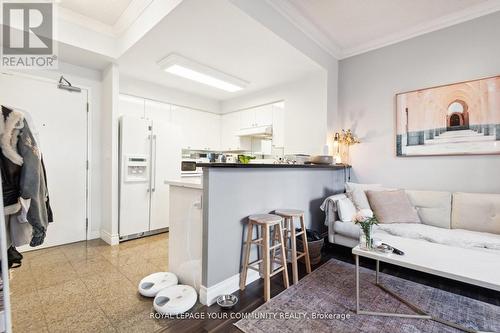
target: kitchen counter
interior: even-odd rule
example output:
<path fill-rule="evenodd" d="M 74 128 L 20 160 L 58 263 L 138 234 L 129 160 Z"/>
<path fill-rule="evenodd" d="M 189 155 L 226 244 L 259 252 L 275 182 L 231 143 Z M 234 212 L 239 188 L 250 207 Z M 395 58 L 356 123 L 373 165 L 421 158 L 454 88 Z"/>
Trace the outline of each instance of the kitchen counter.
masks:
<path fill-rule="evenodd" d="M 345 165 L 341 164 L 337 165 L 330 165 L 308 164 L 265 164 L 251 163 L 247 164 L 237 163 L 197 163 L 197 167 L 210 168 L 291 168 L 314 169 L 322 169 L 341 170 L 352 167 L 349 165 Z"/>
<path fill-rule="evenodd" d="M 174 186 L 191 188 L 196 189 L 203 189 L 203 184 L 201 180 L 201 177 L 193 177 L 193 178 L 170 180 L 166 180 L 165 179 L 164 184 Z"/>
<path fill-rule="evenodd" d="M 320 232 L 324 229 L 325 216 L 320 207 L 325 198 L 331 195 L 343 192 L 350 166 L 337 165 L 257 164 L 202 163 L 197 166 L 203 167 L 203 193 L 202 198 L 203 222 L 203 265 L 202 284 L 204 292 L 199 295 L 202 304 L 212 304 L 219 295 L 236 291 L 241 266 L 241 257 L 242 241 L 245 237 L 248 216 L 255 214 L 271 213 L 280 208 L 297 209 L 303 210 L 307 228 Z M 258 272 L 250 271 L 246 283 L 250 283 L 259 277 Z M 251 254 L 252 258 L 257 255 L 255 247 Z M 176 190 L 189 190 L 182 188 L 176 188 Z"/>

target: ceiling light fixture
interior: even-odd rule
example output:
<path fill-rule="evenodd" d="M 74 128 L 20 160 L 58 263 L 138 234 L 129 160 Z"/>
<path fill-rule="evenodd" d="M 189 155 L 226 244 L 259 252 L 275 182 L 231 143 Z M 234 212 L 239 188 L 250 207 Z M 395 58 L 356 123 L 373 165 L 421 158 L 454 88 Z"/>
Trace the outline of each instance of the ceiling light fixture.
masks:
<path fill-rule="evenodd" d="M 207 66 L 181 56 L 177 54 L 171 54 L 157 64 L 166 72 L 207 85 L 229 92 L 235 92 L 243 89 L 249 84 L 247 82 Z"/>

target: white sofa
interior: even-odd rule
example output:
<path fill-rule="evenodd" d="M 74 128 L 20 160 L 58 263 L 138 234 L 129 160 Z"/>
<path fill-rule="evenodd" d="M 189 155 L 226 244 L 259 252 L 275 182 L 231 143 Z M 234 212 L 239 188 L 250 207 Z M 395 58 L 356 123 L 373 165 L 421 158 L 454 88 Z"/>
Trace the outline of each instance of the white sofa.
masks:
<path fill-rule="evenodd" d="M 421 191 L 405 190 L 411 203 L 416 208 L 422 223 L 421 224 L 409 223 L 381 224 L 375 227 L 374 236 L 385 233 L 401 237 L 420 239 L 447 245 L 469 248 L 477 248 L 488 251 L 494 251 L 500 255 L 500 194 L 456 193 L 433 191 Z M 328 236 L 329 242 L 350 247 L 355 247 L 359 243 L 360 227 L 351 222 L 343 222 L 338 219 L 334 202 L 347 195 L 340 194 L 329 198 L 330 209 L 324 209 L 327 214 L 325 223 L 327 224 L 329 232 Z"/>

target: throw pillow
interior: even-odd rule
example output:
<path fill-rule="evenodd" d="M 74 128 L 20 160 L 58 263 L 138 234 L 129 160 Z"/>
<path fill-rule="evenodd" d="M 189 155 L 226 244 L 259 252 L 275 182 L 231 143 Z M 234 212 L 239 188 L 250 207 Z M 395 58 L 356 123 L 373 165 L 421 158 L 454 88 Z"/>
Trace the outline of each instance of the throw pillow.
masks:
<path fill-rule="evenodd" d="M 347 196 L 351 199 L 355 206 L 357 210 L 363 210 L 370 211 L 372 214 L 370 205 L 366 196 L 365 191 L 370 190 L 375 190 L 380 191 L 384 190 L 381 184 L 365 184 L 346 182 L 346 191 Z"/>
<path fill-rule="evenodd" d="M 411 204 L 404 190 L 393 190 L 391 191 L 366 191 L 367 198 L 373 211 L 379 222 L 383 224 L 396 223 L 422 223 L 415 208 Z"/>
<path fill-rule="evenodd" d="M 381 189 L 383 185 L 379 184 L 364 184 L 358 183 L 346 182 L 345 186 L 346 188 L 346 192 L 352 192 L 356 190 L 360 190 L 365 191 L 370 190 Z"/>
<path fill-rule="evenodd" d="M 351 222 L 353 217 L 356 213 L 356 209 L 354 205 L 350 199 L 348 198 L 345 198 L 338 200 L 337 205 L 339 219 L 343 222 Z"/>

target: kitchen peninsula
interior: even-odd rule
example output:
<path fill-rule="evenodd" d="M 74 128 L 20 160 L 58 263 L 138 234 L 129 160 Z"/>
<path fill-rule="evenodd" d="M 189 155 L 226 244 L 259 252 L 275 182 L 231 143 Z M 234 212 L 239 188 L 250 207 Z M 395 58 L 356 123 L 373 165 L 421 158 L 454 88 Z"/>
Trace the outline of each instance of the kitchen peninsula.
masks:
<path fill-rule="evenodd" d="M 324 216 L 320 209 L 320 205 L 327 196 L 344 191 L 344 185 L 350 167 L 339 165 L 267 164 L 249 164 L 204 163 L 196 165 L 203 168 L 203 180 L 202 219 L 203 223 L 202 260 L 202 272 L 200 294 L 200 302 L 211 305 L 217 296 L 233 292 L 238 289 L 245 221 L 250 214 L 268 213 L 280 208 L 304 209 L 307 227 L 319 231 L 323 228 Z M 248 275 L 247 284 L 258 278 L 258 273 Z"/>

